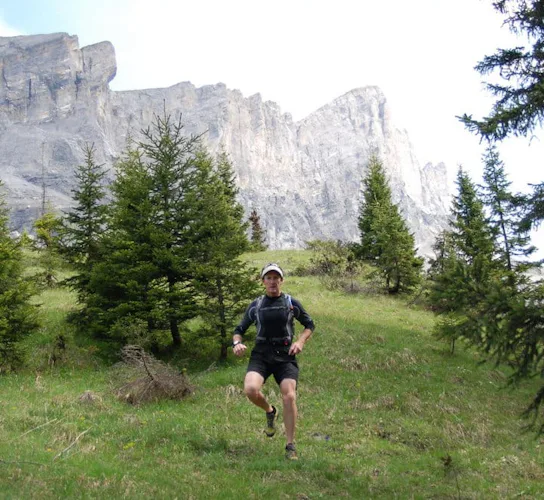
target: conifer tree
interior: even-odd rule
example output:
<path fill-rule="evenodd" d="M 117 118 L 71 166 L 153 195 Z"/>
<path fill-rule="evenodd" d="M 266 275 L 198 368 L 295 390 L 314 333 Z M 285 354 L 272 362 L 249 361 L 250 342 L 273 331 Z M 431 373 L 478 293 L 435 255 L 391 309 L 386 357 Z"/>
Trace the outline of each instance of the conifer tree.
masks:
<path fill-rule="evenodd" d="M 424 260 L 416 255 L 415 244 L 413 236 L 409 231 L 404 220 L 400 214 L 396 205 L 383 203 L 376 206 L 371 227 L 375 240 L 375 245 L 379 250 L 374 264 L 379 268 L 385 281 L 386 291 L 392 294 L 410 291 L 416 287 L 421 281 L 421 272 Z"/>
<path fill-rule="evenodd" d="M 491 3 L 497 11 L 505 16 L 504 24 L 514 33 L 525 36 L 525 45 L 504 49 L 499 48 L 494 54 L 486 56 L 474 67 L 481 75 L 498 75 L 502 80 L 487 84 L 487 88 L 496 100 L 487 116 L 479 120 L 468 114 L 459 117 L 468 129 L 490 142 L 501 141 L 510 136 L 527 136 L 544 122 L 544 73 L 541 69 L 544 61 L 544 22 L 544 2 L 540 0 L 496 0 Z M 527 208 L 524 221 L 526 229 L 536 226 L 544 219 L 544 183 L 534 184 L 532 194 L 525 197 L 524 202 Z"/>
<path fill-rule="evenodd" d="M 364 260 L 373 260 L 380 256 L 381 247 L 377 245 L 374 223 L 377 213 L 381 206 L 391 205 L 391 192 L 382 163 L 378 156 L 374 154 L 369 159 L 366 175 L 363 180 L 363 196 L 360 207 L 358 224 L 361 236 L 361 244 L 360 248 L 361 256 Z"/>
<path fill-rule="evenodd" d="M 436 328 L 436 332 L 439 337 L 449 339 L 453 346 L 457 338 L 462 337 L 469 338 L 478 343 L 479 332 L 474 323 L 480 313 L 491 283 L 498 268 L 494 260 L 495 248 L 492 230 L 485 215 L 483 204 L 470 177 L 460 168 L 457 175 L 458 192 L 452 203 L 450 230 L 441 234 L 436 243 L 437 258 L 431 263 L 430 274 L 432 285 L 429 297 L 432 307 L 438 312 L 445 315 Z"/>
<path fill-rule="evenodd" d="M 360 209 L 359 226 L 361 233 L 360 253 L 362 258 L 369 261 L 378 268 L 385 282 L 385 288 L 388 293 L 396 293 L 413 289 L 421 281 L 421 271 L 424 261 L 416 255 L 413 236 L 409 231 L 404 220 L 400 214 L 397 206 L 392 203 L 390 188 L 380 159 L 375 155 L 370 158 L 367 175 L 363 180 L 363 197 Z"/>
<path fill-rule="evenodd" d="M 107 206 L 104 202 L 106 191 L 103 182 L 106 173 L 102 165 L 97 165 L 95 159 L 95 150 L 94 145 L 86 144 L 83 150 L 84 154 L 84 163 L 76 167 L 75 176 L 77 183 L 76 188 L 72 190 L 75 205 L 67 211 L 60 230 L 60 250 L 64 257 L 71 263 L 75 270 L 75 275 L 67 280 L 67 283 L 77 291 L 79 303 L 84 303 L 89 291 L 89 284 L 90 276 L 93 266 L 101 260 L 101 239 L 106 229 Z"/>
<path fill-rule="evenodd" d="M 490 211 L 490 225 L 497 243 L 500 258 L 504 265 L 507 272 L 511 273 L 516 268 L 527 268 L 527 263 L 519 263 L 519 257 L 529 257 L 535 250 L 534 246 L 531 246 L 528 231 L 524 230 L 521 225 L 522 218 L 518 204 L 519 197 L 512 194 L 509 190 L 511 183 L 507 179 L 503 164 L 499 156 L 496 146 L 492 145 L 488 147 L 483 157 L 484 165 L 483 179 L 485 183 L 482 187 L 483 194 L 482 198 L 484 203 Z"/>
<path fill-rule="evenodd" d="M 249 219 L 251 230 L 251 250 L 255 252 L 259 252 L 267 250 L 266 237 L 263 229 L 261 223 L 260 217 L 255 209 L 253 209 L 249 217 Z"/>
<path fill-rule="evenodd" d="M 183 136 L 183 125 L 166 116 L 156 116 L 151 126 L 143 132 L 143 140 L 138 143 L 136 149 L 128 152 L 125 164 L 121 165 L 113 188 L 114 196 L 111 225 L 106 244 L 107 254 L 92 276 L 93 296 L 93 311 L 107 311 L 102 314 L 103 325 L 111 325 L 112 319 L 133 318 L 145 321 L 149 330 L 166 327 L 170 332 L 174 346 L 181 345 L 180 323 L 198 314 L 195 304 L 190 261 L 194 211 L 193 206 L 197 174 L 195 158 L 200 138 Z"/>
<path fill-rule="evenodd" d="M 239 259 L 240 255 L 250 247 L 246 234 L 247 224 L 243 220 L 243 208 L 236 199 L 238 193 L 230 163 L 224 154 L 219 156 L 215 165 L 211 157 L 204 151 L 200 151 L 195 162 L 198 174 L 199 189 L 194 193 L 198 196 L 194 203 L 196 217 L 193 228 L 193 250 L 194 288 L 200 296 L 200 309 L 204 319 L 206 334 L 218 337 L 220 348 L 219 360 L 225 360 L 227 356 L 227 348 L 230 344 L 230 334 L 248 301 L 258 293 L 258 285 L 254 278 L 256 272 Z"/>
<path fill-rule="evenodd" d="M 102 259 L 91 267 L 87 286 L 88 294 L 82 314 L 85 328 L 95 334 L 106 335 L 124 343 L 129 340 L 131 326 L 141 321 L 146 325 L 148 336 L 155 328 L 167 328 L 161 309 L 164 305 L 155 293 L 158 288 L 164 293 L 164 281 L 154 260 L 152 234 L 154 209 L 150 198 L 151 186 L 151 179 L 139 151 L 129 149 L 116 167 L 116 178 L 112 185 L 113 200 L 108 232 L 100 240 Z"/>
<path fill-rule="evenodd" d="M 8 211 L 1 191 L 3 186 L 0 181 L 0 373 L 13 370 L 19 365 L 23 358 L 20 349 L 21 341 L 39 327 L 36 307 L 28 303 L 33 293 L 29 282 L 22 277 L 22 256 L 19 242 L 10 237 L 8 223 Z"/>

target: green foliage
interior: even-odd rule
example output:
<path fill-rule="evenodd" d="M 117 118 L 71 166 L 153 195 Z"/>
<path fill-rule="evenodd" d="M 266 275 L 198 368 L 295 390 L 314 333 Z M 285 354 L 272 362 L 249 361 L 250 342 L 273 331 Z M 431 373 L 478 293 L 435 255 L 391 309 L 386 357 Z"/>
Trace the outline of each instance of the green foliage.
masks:
<path fill-rule="evenodd" d="M 509 190 L 511 183 L 507 179 L 502 162 L 495 146 L 489 146 L 483 158 L 485 166 L 483 176 L 484 184 L 481 188 L 483 192 L 482 198 L 490 213 L 489 221 L 496 243 L 500 259 L 508 272 L 513 271 L 514 267 L 520 271 L 527 269 L 527 261 L 519 261 L 519 257 L 526 258 L 535 252 L 535 247 L 530 245 L 530 237 L 527 230 L 522 224 L 522 211 L 520 214 L 520 196 L 513 195 Z"/>
<path fill-rule="evenodd" d="M 399 293 L 413 290 L 421 281 L 421 272 L 423 264 L 423 259 L 417 257 L 414 245 L 414 239 L 399 211 L 397 206 L 392 203 L 391 192 L 381 161 L 377 156 L 372 156 L 369 161 L 367 174 L 363 180 L 363 198 L 361 203 L 359 219 L 359 228 L 361 232 L 360 256 L 375 265 L 385 285 L 385 290 L 389 293 Z"/>
<path fill-rule="evenodd" d="M 233 179 L 234 175 L 231 165 L 225 154 L 220 155 L 215 163 L 205 151 L 200 151 L 195 160 L 198 188 L 194 193 L 195 198 L 192 203 L 195 208 L 195 219 L 192 223 L 192 280 L 196 293 L 200 295 L 199 308 L 203 321 L 202 333 L 218 339 L 220 350 L 219 360 L 226 359 L 232 331 L 248 302 L 258 293 L 259 287 L 254 278 L 257 274 L 256 270 L 247 266 L 239 257 L 250 246 L 246 234 L 247 225 L 243 220 L 243 207 L 235 200 L 238 192 Z"/>
<path fill-rule="evenodd" d="M 460 117 L 469 130 L 476 133 L 489 140 L 502 140 L 511 134 L 518 135 L 527 135 L 543 122 L 544 114 L 544 75 L 540 69 L 544 61 L 544 52 L 542 48 L 544 43 L 544 2 L 540 0 L 500 0 L 492 2 L 495 9 L 506 17 L 505 22 L 514 33 L 526 35 L 528 46 L 503 49 L 498 49 L 495 54 L 486 57 L 474 68 L 482 75 L 498 73 L 506 83 L 502 84 L 491 83 L 487 85 L 488 90 L 497 98 L 488 117 L 478 121 L 466 114 Z"/>
<path fill-rule="evenodd" d="M 248 360 L 229 355 L 227 364 L 190 364 L 187 374 L 197 391 L 185 400 L 150 403 L 135 407 L 119 401 L 114 392 L 117 370 L 90 364 L 101 344 L 95 341 L 86 348 L 87 365 L 69 364 L 0 377 L 2 428 L 0 485 L 5 498 L 81 498 L 143 498 L 338 498 L 539 498 L 544 471 L 541 441 L 523 430 L 519 411 L 539 385 L 537 380 L 524 380 L 515 391 L 504 389 L 509 370 L 486 364 L 475 365 L 475 353 L 469 349 L 452 355 L 430 334 L 435 320 L 432 314 L 407 305 L 401 298 L 379 295 L 347 295 L 324 289 L 318 278 L 294 276 L 288 272 L 284 290 L 302 301 L 319 326 L 299 359 L 301 375 L 297 399 L 300 417 L 297 432 L 298 463 L 285 461 L 281 409 L 277 438 L 267 439 L 262 432 L 264 414 L 248 402 L 241 388 Z M 60 298 L 65 289 L 44 290 L 41 299 L 46 317 L 71 309 L 76 297 Z M 287 262 L 288 270 L 308 262 L 309 251 L 276 251 L 258 255 L 256 265 L 271 261 Z M 274 405 L 281 407 L 281 397 L 274 383 L 266 383 L 263 389 Z M 185 365 L 186 350 L 170 365 L 176 369 Z M 57 320 L 48 322 L 48 329 L 59 329 Z"/>
<path fill-rule="evenodd" d="M 8 225 L 8 211 L 1 192 L 0 194 L 0 373 L 10 371 L 18 367 L 22 358 L 20 346 L 23 339 L 36 330 L 39 325 L 35 306 L 30 304 L 30 299 L 33 293 L 30 282 L 23 277 L 21 244 L 10 237 Z M 0 181 L 0 190 L 3 187 Z"/>
<path fill-rule="evenodd" d="M 478 195 L 476 188 L 467 174 L 460 168 L 457 177 L 458 192 L 453 201 L 451 215 L 451 229 L 441 234 L 435 244 L 436 259 L 432 260 L 429 272 L 431 287 L 429 298 L 434 310 L 440 313 L 454 313 L 458 315 L 469 315 L 480 304 L 487 294 L 489 283 L 497 267 L 494 260 L 495 249 L 492 231 L 485 216 L 483 204 Z M 461 329 L 445 329 L 441 334 L 438 326 L 438 336 L 450 338 L 452 342 L 463 335 Z"/>
<path fill-rule="evenodd" d="M 96 165 L 94 145 L 87 144 L 83 150 L 85 158 L 84 163 L 76 167 L 75 176 L 77 183 L 76 189 L 72 190 L 74 203 L 63 219 L 60 231 L 60 250 L 65 259 L 71 264 L 75 272 L 66 282 L 77 292 L 79 303 L 84 304 L 89 292 L 89 281 L 93 266 L 101 261 L 103 251 L 101 239 L 106 227 L 108 206 L 104 203 L 106 191 L 103 185 L 104 177 L 106 173 L 103 169 L 103 165 Z"/>
<path fill-rule="evenodd" d="M 261 252 L 267 250 L 266 240 L 266 236 L 261 224 L 260 217 L 255 209 L 253 209 L 249 217 L 249 219 L 251 230 L 251 250 L 255 252 Z"/>
<path fill-rule="evenodd" d="M 57 270 L 60 265 L 58 238 L 59 231 L 61 226 L 61 221 L 56 215 L 51 207 L 48 207 L 45 213 L 33 223 L 36 234 L 35 248 L 39 254 L 39 262 L 43 271 L 36 277 L 40 283 L 50 288 L 56 285 L 57 281 Z"/>

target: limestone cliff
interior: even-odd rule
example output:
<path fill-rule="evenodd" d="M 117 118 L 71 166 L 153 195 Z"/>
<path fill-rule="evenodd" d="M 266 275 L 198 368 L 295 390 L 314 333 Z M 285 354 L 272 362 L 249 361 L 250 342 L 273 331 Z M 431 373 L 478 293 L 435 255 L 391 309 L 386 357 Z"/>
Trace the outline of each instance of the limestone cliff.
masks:
<path fill-rule="evenodd" d="M 390 179 L 394 199 L 399 205 L 423 253 L 427 253 L 437 232 L 444 226 L 450 200 L 445 165 L 419 165 L 406 132 L 394 127 L 385 96 L 376 86 L 355 89 L 319 109 L 301 121 L 295 122 L 272 101 L 263 102 L 259 94 L 248 97 L 221 84 L 197 87 L 185 81 L 168 88 L 114 92 L 107 86 L 117 73 L 114 49 L 108 41 L 79 49 L 77 37 L 60 34 L 0 38 L 0 177 L 6 185 L 15 228 L 29 227 L 41 207 L 42 169 L 49 199 L 58 208 L 69 206 L 75 166 L 83 161 L 82 145 L 94 142 L 98 162 L 112 166 L 126 146 L 128 136 L 138 139 L 141 130 L 150 124 L 154 114 L 166 110 L 175 117 L 181 116 L 187 133 L 201 134 L 212 153 L 222 148 L 229 153 L 237 175 L 241 201 L 247 211 L 256 208 L 267 231 L 269 245 L 274 248 L 297 248 L 309 239 L 324 238 L 354 240 L 358 239 L 357 220 L 361 182 L 369 155 L 374 151 L 382 157 Z"/>

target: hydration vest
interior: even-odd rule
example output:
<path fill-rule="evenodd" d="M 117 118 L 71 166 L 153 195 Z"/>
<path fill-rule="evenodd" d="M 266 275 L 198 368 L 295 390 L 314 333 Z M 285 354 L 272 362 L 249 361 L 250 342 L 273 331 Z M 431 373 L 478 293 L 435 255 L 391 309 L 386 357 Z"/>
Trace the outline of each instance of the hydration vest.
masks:
<path fill-rule="evenodd" d="M 261 326 L 261 322 L 259 314 L 263 301 L 266 295 L 260 296 L 257 300 L 255 308 L 255 319 L 257 331 L 256 342 L 278 344 L 282 344 L 286 346 L 291 344 L 294 336 L 293 325 L 294 309 L 291 297 L 289 294 L 284 294 L 284 307 L 287 311 L 287 321 L 286 328 L 288 336 L 284 337 L 265 338 L 261 336 L 262 327 Z"/>

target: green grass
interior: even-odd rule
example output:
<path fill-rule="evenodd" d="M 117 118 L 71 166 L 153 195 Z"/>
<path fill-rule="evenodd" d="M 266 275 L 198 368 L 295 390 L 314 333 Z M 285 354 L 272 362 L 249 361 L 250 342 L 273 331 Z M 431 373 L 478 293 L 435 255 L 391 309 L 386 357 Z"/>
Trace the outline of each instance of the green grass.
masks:
<path fill-rule="evenodd" d="M 94 344 L 77 345 L 62 319 L 74 300 L 66 291 L 47 291 L 40 297 L 46 321 L 42 332 L 28 343 L 36 358 L 48 354 L 48 341 L 59 331 L 67 331 L 72 355 L 57 366 L 33 359 L 34 371 L 0 377 L 0 498 L 267 498 L 542 498 L 544 440 L 521 430 L 525 422 L 518 416 L 536 392 L 540 381 L 530 381 L 513 390 L 505 388 L 508 372 L 489 365 L 478 365 L 476 353 L 459 348 L 452 356 L 447 345 L 432 338 L 433 315 L 406 305 L 404 301 L 381 296 L 349 295 L 324 290 L 316 278 L 288 276 L 283 290 L 300 299 L 317 322 L 317 331 L 300 357 L 301 375 L 298 393 L 299 421 L 297 438 L 300 460 L 292 464 L 283 458 L 283 432 L 270 440 L 264 436 L 264 414 L 246 400 L 241 391 L 247 360 L 230 359 L 226 366 L 188 374 L 198 390 L 187 400 L 132 407 L 114 398 L 111 371 L 93 361 Z M 253 253 L 247 259 L 259 268 L 266 262 L 277 260 L 289 271 L 306 261 L 306 252 Z M 273 403 L 280 403 L 278 388 L 272 380 L 264 388 Z M 87 390 L 100 398 L 94 403 L 83 403 L 78 398 Z"/>

